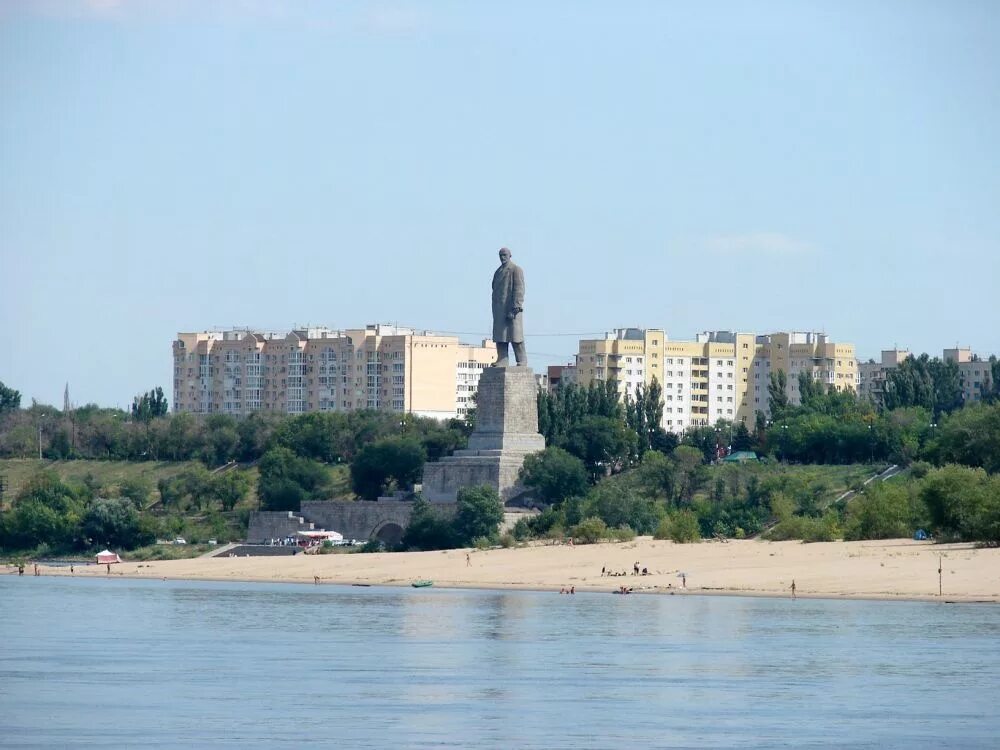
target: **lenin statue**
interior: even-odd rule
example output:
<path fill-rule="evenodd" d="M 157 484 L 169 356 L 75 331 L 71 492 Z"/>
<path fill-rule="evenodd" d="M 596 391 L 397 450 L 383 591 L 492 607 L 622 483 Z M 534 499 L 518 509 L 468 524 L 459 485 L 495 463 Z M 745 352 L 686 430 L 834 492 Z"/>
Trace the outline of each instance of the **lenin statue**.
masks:
<path fill-rule="evenodd" d="M 511 261 L 511 251 L 502 247 L 499 251 L 500 265 L 493 277 L 492 288 L 493 336 L 497 349 L 497 359 L 493 367 L 506 367 L 508 363 L 508 342 L 513 344 L 517 365 L 526 367 L 527 361 L 524 343 L 523 318 L 524 280 L 522 269 Z"/>

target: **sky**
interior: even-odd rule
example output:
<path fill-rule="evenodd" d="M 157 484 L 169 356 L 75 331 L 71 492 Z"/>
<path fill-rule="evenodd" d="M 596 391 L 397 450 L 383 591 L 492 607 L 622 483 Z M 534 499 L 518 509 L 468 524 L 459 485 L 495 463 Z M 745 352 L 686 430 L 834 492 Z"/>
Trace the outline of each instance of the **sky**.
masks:
<path fill-rule="evenodd" d="M 490 333 L 490 282 L 500 246 L 509 246 L 526 276 L 525 326 L 533 366 L 571 361 L 578 339 L 623 326 L 655 327 L 682 341 L 703 330 L 818 330 L 854 344 L 863 360 L 893 346 L 934 354 L 957 344 L 1000 355 L 1000 4 L 990 0 L 819 2 L 310 2 L 306 0 L 9 0 L 0 4 L 0 380 L 30 399 L 60 405 L 67 381 L 73 402 L 127 406 L 138 392 L 172 384 L 171 344 L 177 333 L 239 326 L 279 331 L 309 324 L 345 328 L 383 321 L 454 333 L 473 343 Z"/>

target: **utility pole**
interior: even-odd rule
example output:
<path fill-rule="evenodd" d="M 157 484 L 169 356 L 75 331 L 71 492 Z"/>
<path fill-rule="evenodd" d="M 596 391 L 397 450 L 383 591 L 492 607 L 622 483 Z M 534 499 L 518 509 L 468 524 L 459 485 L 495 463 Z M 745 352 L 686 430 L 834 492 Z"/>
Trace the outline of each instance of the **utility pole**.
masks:
<path fill-rule="evenodd" d="M 39 422 L 38 427 L 38 459 L 42 461 L 42 429 L 41 422 Z"/>

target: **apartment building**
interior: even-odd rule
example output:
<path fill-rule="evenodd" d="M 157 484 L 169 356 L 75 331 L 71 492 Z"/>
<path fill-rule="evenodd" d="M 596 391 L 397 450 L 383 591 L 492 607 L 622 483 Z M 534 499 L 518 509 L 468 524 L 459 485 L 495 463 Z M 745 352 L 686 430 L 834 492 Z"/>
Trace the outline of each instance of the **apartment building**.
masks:
<path fill-rule="evenodd" d="M 798 372 L 808 371 L 813 378 L 838 388 L 856 389 L 857 372 L 853 345 L 832 343 L 825 334 L 793 332 L 759 335 L 726 331 L 707 331 L 696 335 L 695 341 L 670 341 L 662 329 L 622 328 L 609 332 L 604 338 L 580 340 L 577 358 L 577 382 L 586 387 L 593 380 L 617 379 L 622 395 L 635 392 L 636 385 L 657 379 L 663 387 L 664 409 L 662 427 L 669 432 L 681 432 L 691 427 L 711 425 L 723 420 L 752 425 L 756 410 L 768 414 L 767 384 L 771 370 L 784 369 L 788 377 L 788 396 L 793 403 L 798 403 Z"/>
<path fill-rule="evenodd" d="M 857 362 L 858 378 L 858 394 L 876 403 L 881 400 L 884 389 L 886 374 L 889 370 L 895 368 L 911 355 L 909 351 L 901 349 L 894 349 L 890 350 L 882 350 L 880 361 Z"/>
<path fill-rule="evenodd" d="M 461 417 L 472 407 L 481 372 L 495 359 L 495 347 L 488 340 L 477 346 L 462 343 L 455 337 L 376 323 L 361 329 L 335 330 L 324 328 L 297 329 L 284 334 L 237 330 L 179 334 L 173 345 L 174 369 L 174 411 L 244 415 L 258 410 L 295 414 L 316 411 L 349 411 L 357 409 L 381 409 L 441 418 Z"/>
<path fill-rule="evenodd" d="M 798 385 L 798 377 L 801 372 L 806 372 L 815 380 L 837 390 L 848 390 L 857 391 L 860 383 L 854 344 L 832 342 L 827 334 L 814 332 L 784 332 L 757 336 L 755 344 L 756 348 L 753 364 L 752 390 L 750 394 L 754 411 L 760 411 L 769 417 L 770 412 L 767 388 L 771 373 L 782 369 L 786 375 L 786 392 L 792 405 L 799 405 L 801 401 Z"/>
<path fill-rule="evenodd" d="M 988 360 L 973 353 L 970 348 L 952 348 L 943 350 L 942 360 L 946 362 L 954 362 L 958 368 L 961 380 L 962 395 L 964 402 L 973 402 L 981 400 L 984 392 L 992 381 L 991 364 Z M 907 350 L 882 350 L 880 362 L 858 362 L 859 382 L 859 392 L 877 403 L 881 400 L 888 371 L 897 367 L 907 358 L 913 355 Z"/>
<path fill-rule="evenodd" d="M 963 401 L 968 402 L 981 401 L 984 391 L 992 384 L 992 367 L 990 361 L 972 353 L 970 348 L 953 348 L 943 350 L 942 360 L 955 362 L 960 372 Z"/>
<path fill-rule="evenodd" d="M 615 380 L 622 396 L 635 394 L 637 386 L 649 384 L 654 377 L 662 383 L 662 362 L 665 333 L 660 329 L 619 328 L 607 333 L 604 338 L 580 340 L 576 363 L 575 381 L 586 388 L 593 381 Z"/>
<path fill-rule="evenodd" d="M 562 386 L 575 383 L 577 379 L 576 372 L 576 364 L 569 363 L 565 365 L 551 365 L 547 367 L 546 374 L 546 387 L 549 392 L 553 392 Z"/>
<path fill-rule="evenodd" d="M 635 393 L 638 385 L 648 386 L 655 378 L 663 388 L 664 410 L 662 426 L 668 431 L 680 432 L 689 427 L 713 424 L 720 419 L 735 421 L 751 415 L 745 399 L 747 380 L 754 349 L 754 335 L 724 331 L 706 332 L 697 336 L 695 341 L 671 341 L 662 329 L 620 328 L 607 333 L 604 338 L 581 340 L 577 356 L 576 381 L 585 387 L 594 381 L 617 380 L 622 396 Z"/>

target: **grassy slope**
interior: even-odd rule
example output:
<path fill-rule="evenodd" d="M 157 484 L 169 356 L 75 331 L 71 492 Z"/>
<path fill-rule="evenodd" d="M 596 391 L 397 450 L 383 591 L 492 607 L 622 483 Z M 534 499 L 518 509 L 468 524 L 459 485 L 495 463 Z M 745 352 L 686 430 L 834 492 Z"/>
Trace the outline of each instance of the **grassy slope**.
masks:
<path fill-rule="evenodd" d="M 41 468 L 53 470 L 64 480 L 80 481 L 91 474 L 102 487 L 114 486 L 126 479 L 142 477 L 150 481 L 153 487 L 153 502 L 160 500 L 156 484 L 159 479 L 171 477 L 197 465 L 198 462 L 141 462 L 84 460 L 56 461 L 32 459 L 0 459 L 0 475 L 6 475 L 7 487 L 4 500 L 8 503 L 17 493 L 22 485 Z M 349 468 L 345 465 L 328 466 L 333 482 L 333 497 L 346 499 L 354 498 L 350 488 Z M 244 505 L 255 507 L 256 485 L 258 474 L 256 467 L 245 469 L 252 483 L 249 497 L 254 499 L 253 504 L 245 501 Z"/>
<path fill-rule="evenodd" d="M 776 475 L 786 475 L 792 478 L 803 480 L 811 485 L 822 485 L 827 489 L 824 493 L 827 502 L 831 502 L 839 496 L 885 468 L 886 464 L 814 465 L 804 465 L 772 463 L 758 466 L 758 476 L 761 480 Z M 724 464 L 717 464 L 709 467 L 709 479 L 704 488 L 695 497 L 707 497 L 711 494 L 716 478 L 725 474 L 728 467 Z"/>
<path fill-rule="evenodd" d="M 104 487 L 115 485 L 126 479 L 143 477 L 150 481 L 153 486 L 154 500 L 160 499 L 155 485 L 159 479 L 173 476 L 195 465 L 196 462 L 139 462 L 83 460 L 61 461 L 30 459 L 0 459 L 0 475 L 6 475 L 8 488 L 4 498 L 7 502 L 16 495 L 22 485 L 34 474 L 42 468 L 55 471 L 61 479 L 79 482 L 89 475 L 93 475 L 97 482 Z"/>

